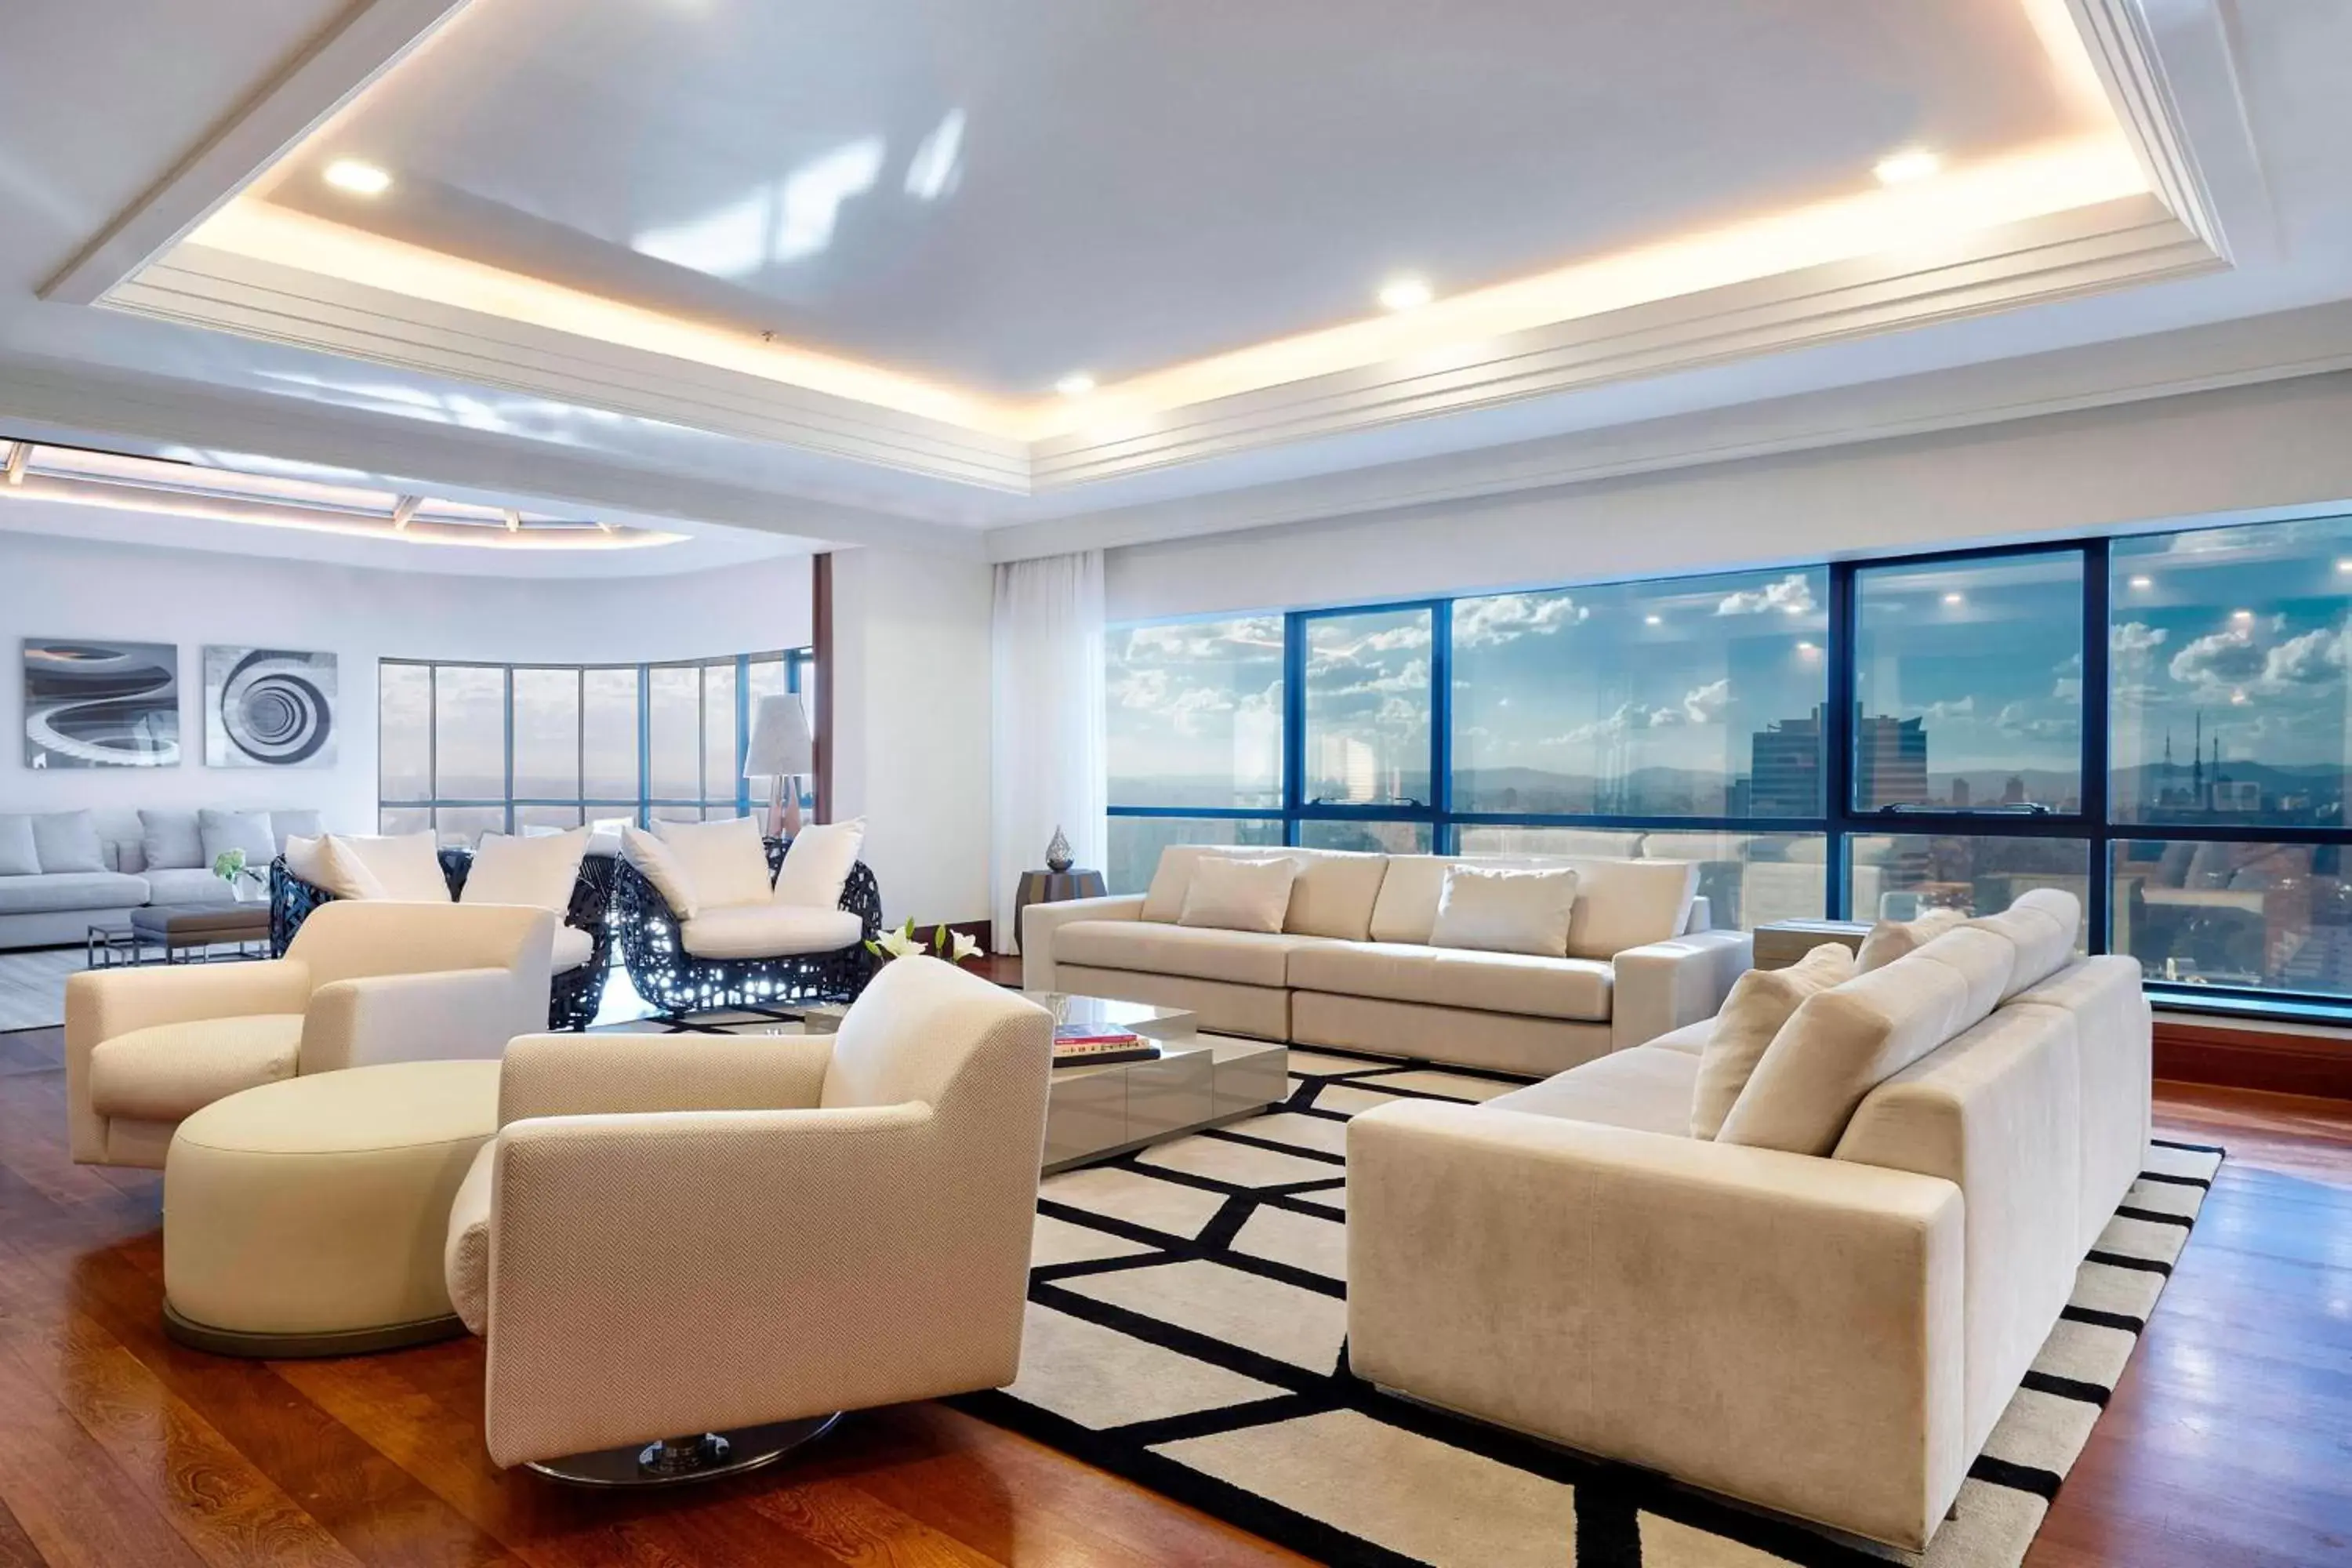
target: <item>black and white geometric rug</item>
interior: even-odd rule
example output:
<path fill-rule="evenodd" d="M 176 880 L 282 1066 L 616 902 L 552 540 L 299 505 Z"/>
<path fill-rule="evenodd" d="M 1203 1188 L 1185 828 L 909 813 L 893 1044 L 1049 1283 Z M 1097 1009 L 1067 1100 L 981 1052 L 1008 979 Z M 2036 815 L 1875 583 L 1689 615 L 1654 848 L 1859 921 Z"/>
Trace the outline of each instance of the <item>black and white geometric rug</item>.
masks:
<path fill-rule="evenodd" d="M 1349 1373 L 1345 1344 L 1346 1123 L 1352 1114 L 1398 1097 L 1485 1100 L 1523 1081 L 1446 1068 L 1293 1050 L 1291 1099 L 1265 1115 L 1045 1180 L 1041 1191 L 1022 1377 L 1011 1389 L 965 1397 L 961 1407 L 1326 1563 L 1479 1568 L 1832 1568 L 1923 1559 L 1843 1539 L 1385 1395 Z M 2162 1142 L 2080 1273 L 2075 1294 L 1923 1560 L 1927 1568 L 2015 1568 L 2119 1378 L 2222 1160 L 2221 1150 Z"/>

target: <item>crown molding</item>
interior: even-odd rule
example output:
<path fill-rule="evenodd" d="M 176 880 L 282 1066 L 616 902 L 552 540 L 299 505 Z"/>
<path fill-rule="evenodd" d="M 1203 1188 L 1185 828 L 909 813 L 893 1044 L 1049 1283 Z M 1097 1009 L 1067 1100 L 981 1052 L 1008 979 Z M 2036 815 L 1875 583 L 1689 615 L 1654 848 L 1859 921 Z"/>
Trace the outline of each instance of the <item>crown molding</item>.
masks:
<path fill-rule="evenodd" d="M 38 290 L 40 298 L 59 303 L 89 305 L 174 246 L 189 232 L 435 33 L 467 4 L 467 0 L 354 0 L 333 23 L 219 121 L 200 142 L 112 220 Z"/>

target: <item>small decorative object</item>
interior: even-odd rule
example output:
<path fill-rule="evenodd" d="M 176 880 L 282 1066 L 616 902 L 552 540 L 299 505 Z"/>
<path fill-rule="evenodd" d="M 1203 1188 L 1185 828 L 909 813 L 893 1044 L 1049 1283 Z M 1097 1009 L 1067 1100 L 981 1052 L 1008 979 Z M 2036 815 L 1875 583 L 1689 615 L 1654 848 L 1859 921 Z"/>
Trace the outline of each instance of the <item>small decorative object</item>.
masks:
<path fill-rule="evenodd" d="M 1048 869 L 1058 875 L 1068 871 L 1075 860 L 1071 847 L 1061 826 L 1057 825 L 1047 848 L 1045 858 Z"/>
<path fill-rule="evenodd" d="M 177 766 L 182 759 L 176 645 L 27 637 L 22 641 L 24 759 L 29 769 Z"/>
<path fill-rule="evenodd" d="M 928 952 L 957 965 L 984 952 L 977 939 L 953 931 L 944 923 L 936 927 L 928 942 L 916 936 L 911 917 L 897 931 L 885 931 L 879 938 L 866 942 L 867 951 L 886 962 L 897 958 L 922 955 Z"/>
<path fill-rule="evenodd" d="M 257 889 L 263 882 L 261 872 L 248 865 L 246 852 L 241 848 L 231 848 L 215 857 L 212 868 L 213 873 L 228 884 L 234 896 L 241 900 L 247 898 L 247 884 L 250 883 Z"/>
<path fill-rule="evenodd" d="M 328 767 L 335 764 L 338 735 L 333 722 L 338 684 L 337 656 L 332 653 L 209 645 L 204 648 L 205 764 L 217 767 Z"/>

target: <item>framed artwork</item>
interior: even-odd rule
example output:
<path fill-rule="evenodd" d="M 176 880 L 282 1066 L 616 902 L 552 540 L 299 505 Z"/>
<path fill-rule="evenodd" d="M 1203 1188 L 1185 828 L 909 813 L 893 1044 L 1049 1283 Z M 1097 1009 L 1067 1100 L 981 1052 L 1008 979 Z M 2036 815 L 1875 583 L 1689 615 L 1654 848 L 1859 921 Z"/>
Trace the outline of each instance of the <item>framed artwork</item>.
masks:
<path fill-rule="evenodd" d="M 338 737 L 335 723 L 338 670 L 334 653 L 207 645 L 204 650 L 205 763 L 218 767 L 328 767 L 335 762 Z"/>
<path fill-rule="evenodd" d="M 26 637 L 22 645 L 26 765 L 34 769 L 177 766 L 182 759 L 176 644 Z"/>

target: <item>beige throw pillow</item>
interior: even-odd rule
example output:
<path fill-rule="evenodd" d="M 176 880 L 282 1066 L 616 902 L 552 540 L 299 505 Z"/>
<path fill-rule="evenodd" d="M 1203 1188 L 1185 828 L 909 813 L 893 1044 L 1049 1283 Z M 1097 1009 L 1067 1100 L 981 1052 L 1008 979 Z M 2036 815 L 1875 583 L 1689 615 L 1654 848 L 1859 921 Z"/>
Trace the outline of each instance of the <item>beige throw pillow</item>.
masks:
<path fill-rule="evenodd" d="M 520 905 L 547 910 L 561 918 L 568 912 L 590 833 L 583 827 L 553 834 L 516 837 L 501 834 L 485 834 L 478 845 L 459 899 L 465 905 Z"/>
<path fill-rule="evenodd" d="M 691 885 L 695 903 L 702 910 L 768 902 L 772 886 L 760 826 L 753 818 L 740 816 L 700 823 L 656 822 L 652 831 L 671 852 Z"/>
<path fill-rule="evenodd" d="M 858 859 L 866 823 L 863 816 L 841 823 L 807 825 L 793 838 L 778 872 L 772 895 L 773 904 L 838 910 L 846 880 Z"/>
<path fill-rule="evenodd" d="M 1457 865 L 1447 868 L 1429 940 L 1429 946 L 1564 958 L 1579 879 L 1573 869 L 1512 869 Z"/>
<path fill-rule="evenodd" d="M 328 835 L 314 841 L 306 871 L 296 858 L 293 846 L 289 844 L 289 863 L 297 875 L 336 898 L 350 900 L 384 900 L 390 897 L 383 885 L 357 853 L 335 836 Z"/>
<path fill-rule="evenodd" d="M 446 879 L 438 862 L 436 835 L 429 829 L 401 836 L 328 836 L 327 863 L 340 885 L 328 887 L 340 897 L 446 904 L 451 901 Z M 369 890 L 349 891 L 351 886 Z"/>
<path fill-rule="evenodd" d="M 1933 910 L 1911 921 L 1881 921 L 1874 926 L 1862 943 L 1856 956 L 1856 973 L 1865 973 L 1880 969 L 1923 946 L 1937 936 L 1961 924 L 1968 918 L 1965 910 L 1946 908 Z"/>
<path fill-rule="evenodd" d="M 1857 971 L 1854 952 L 1840 942 L 1826 942 L 1811 949 L 1797 963 L 1779 970 L 1749 970 L 1739 976 L 1729 992 L 1703 1049 L 1691 1111 L 1691 1134 L 1695 1139 L 1714 1140 L 1768 1047 L 1803 1001 L 1848 979 Z"/>
<path fill-rule="evenodd" d="M 692 880 L 677 856 L 660 839 L 631 824 L 621 828 L 623 859 L 645 877 L 668 906 L 673 916 L 681 923 L 695 919 L 700 911 Z"/>
<path fill-rule="evenodd" d="M 1281 932 L 1298 866 L 1289 858 L 1245 859 L 1205 856 L 1194 866 L 1177 923 L 1183 926 L 1273 933 Z"/>

